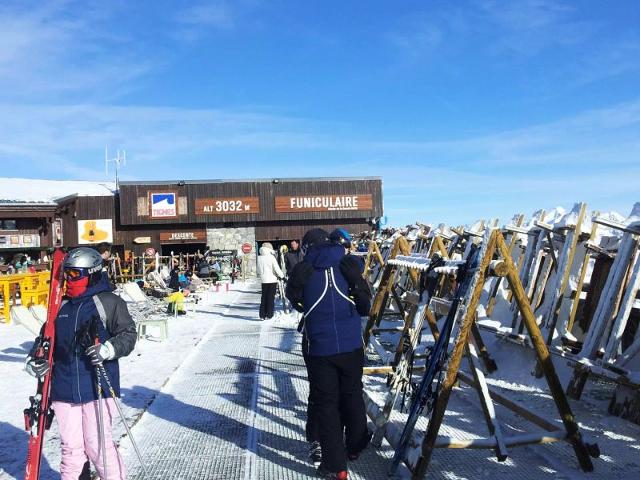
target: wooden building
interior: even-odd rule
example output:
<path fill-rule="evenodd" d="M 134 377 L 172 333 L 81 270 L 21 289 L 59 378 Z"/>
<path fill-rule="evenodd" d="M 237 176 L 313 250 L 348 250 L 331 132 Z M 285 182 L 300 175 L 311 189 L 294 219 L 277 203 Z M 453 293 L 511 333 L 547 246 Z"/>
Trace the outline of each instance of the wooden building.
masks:
<path fill-rule="evenodd" d="M 77 244 L 77 234 L 67 231 L 66 243 L 63 221 L 63 211 L 60 201 L 62 197 L 71 195 L 77 198 L 82 198 L 91 205 L 104 199 L 111 199 L 111 205 L 106 218 L 115 217 L 115 211 L 113 207 L 114 191 L 113 184 L 101 182 L 64 181 L 16 178 L 0 178 L 0 256 L 3 263 L 10 263 L 18 257 L 28 254 L 34 261 L 51 247 Z M 67 227 L 74 225 L 70 214 Z"/>
<path fill-rule="evenodd" d="M 278 244 L 301 238 L 308 229 L 315 227 L 331 229 L 341 226 L 353 233 L 369 230 L 383 214 L 382 197 L 382 183 L 380 178 L 357 178 L 237 180 L 139 182 L 121 182 L 119 186 L 119 212 L 116 238 L 127 248 L 138 252 L 149 246 L 163 252 L 204 250 L 207 246 L 213 249 L 237 250 L 247 242 L 255 250 L 256 243 L 267 241 Z"/>
<path fill-rule="evenodd" d="M 353 178 L 174 181 L 140 182 L 121 182 L 117 191 L 112 184 L 95 182 L 57 181 L 16 179 L 0 179 L 12 193 L 4 200 L 0 200 L 0 250 L 12 242 L 30 242 L 33 250 L 44 250 L 56 246 L 74 247 L 80 245 L 93 245 L 103 242 L 111 243 L 119 252 L 132 251 L 138 255 L 150 248 L 165 254 L 203 252 L 207 249 L 240 251 L 243 245 L 254 255 L 260 242 L 271 241 L 276 247 L 293 239 L 300 239 L 309 228 L 320 227 L 330 230 L 340 226 L 355 234 L 371 229 L 383 214 L 382 180 L 375 177 Z M 24 249 L 30 245 L 15 243 L 15 248 Z"/>

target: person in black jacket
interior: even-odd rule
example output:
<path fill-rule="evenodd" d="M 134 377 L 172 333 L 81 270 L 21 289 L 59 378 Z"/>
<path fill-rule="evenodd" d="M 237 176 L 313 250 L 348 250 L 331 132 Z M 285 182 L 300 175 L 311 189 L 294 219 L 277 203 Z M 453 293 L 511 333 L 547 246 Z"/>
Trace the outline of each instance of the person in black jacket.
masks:
<path fill-rule="evenodd" d="M 290 243 L 290 249 L 285 255 L 284 259 L 285 263 L 285 267 L 287 278 L 291 273 L 291 272 L 295 266 L 302 260 L 302 253 L 299 247 L 299 242 L 296 240 L 292 240 Z"/>
<path fill-rule="evenodd" d="M 286 293 L 294 308 L 304 313 L 303 349 L 310 383 L 309 420 L 317 429 L 321 448 L 322 459 L 318 472 L 326 478 L 343 480 L 348 477 L 346 462 L 357 458 L 360 453 L 369 443 L 371 436 L 367 429 L 366 413 L 362 393 L 362 370 L 364 362 L 364 353 L 361 329 L 361 315 L 368 314 L 370 303 L 370 291 L 362 276 L 359 262 L 354 257 L 346 256 L 344 248 L 329 241 L 327 232 L 321 229 L 311 229 L 303 239 L 304 259 L 293 268 L 287 286 Z"/>

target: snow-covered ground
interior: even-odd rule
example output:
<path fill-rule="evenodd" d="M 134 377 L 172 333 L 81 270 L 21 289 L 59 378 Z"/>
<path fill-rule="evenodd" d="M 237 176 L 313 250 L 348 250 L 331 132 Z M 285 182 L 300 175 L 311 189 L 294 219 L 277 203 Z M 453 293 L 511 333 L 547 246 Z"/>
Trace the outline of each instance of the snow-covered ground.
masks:
<path fill-rule="evenodd" d="M 121 360 L 121 384 L 123 409 L 130 425 L 136 420 L 152 401 L 156 393 L 167 381 L 174 371 L 208 331 L 215 327 L 216 312 L 225 308 L 236 299 L 243 285 L 239 283 L 231 287 L 235 290 L 207 295 L 208 303 L 198 305 L 196 311 L 184 316 L 169 319 L 169 338 L 162 342 L 152 337 L 139 340 L 134 351 L 127 357 Z M 28 434 L 24 430 L 23 409 L 28 406 L 28 397 L 35 393 L 36 381 L 23 370 L 23 361 L 33 342 L 33 335 L 18 324 L 0 324 L 0 479 L 22 479 Z M 56 421 L 47 433 L 43 459 L 42 480 L 59 478 L 60 452 Z M 115 427 L 116 437 L 121 437 L 125 429 L 119 423 Z M 154 335 L 150 326 L 148 333 Z"/>
<path fill-rule="evenodd" d="M 135 351 L 122 362 L 122 404 L 151 474 L 149 478 L 176 479 L 212 478 L 275 479 L 314 478 L 314 468 L 307 462 L 304 429 L 308 388 L 295 325 L 297 316 L 279 311 L 272 321 L 258 321 L 258 284 L 236 284 L 232 291 L 213 294 L 207 304 L 199 304 L 196 311 L 169 321 L 169 339 L 163 342 L 146 339 L 139 341 Z M 598 479 L 640 476 L 640 427 L 606 413 L 607 385 L 594 384 L 587 388 L 581 402 L 570 402 L 584 433 L 598 441 L 602 455 L 594 461 L 595 472 L 585 475 L 578 469 L 571 448 L 564 443 L 510 449 L 508 462 L 498 463 L 490 450 L 436 450 L 429 471 L 429 478 L 455 479 L 474 478 L 535 478 Z M 35 381 L 22 370 L 23 359 L 33 339 L 27 331 L 17 325 L 0 325 L 0 480 L 21 479 L 28 435 L 23 430 L 22 410 L 35 387 Z M 499 340 L 484 331 L 488 347 L 500 369 L 486 378 L 490 385 L 542 415 L 557 418 L 543 381 L 532 376 L 533 360 L 531 350 Z M 441 434 L 467 438 L 486 436 L 486 428 L 474 391 L 464 385 L 454 391 Z M 356 462 L 350 463 L 351 479 L 384 479 L 392 452 L 386 442 L 380 450 L 370 449 Z M 59 443 L 55 424 L 48 434 L 41 479 L 58 478 Z M 115 430 L 132 479 L 143 478 L 131 445 L 119 423 Z M 531 426 L 499 406 L 496 411 L 507 433 L 530 431 Z M 367 378 L 366 387 L 371 392 L 384 390 L 384 378 Z M 564 381 L 568 372 L 561 360 L 554 360 Z M 403 422 L 403 414 L 394 413 L 392 422 Z M 417 426 L 424 431 L 425 418 Z"/>

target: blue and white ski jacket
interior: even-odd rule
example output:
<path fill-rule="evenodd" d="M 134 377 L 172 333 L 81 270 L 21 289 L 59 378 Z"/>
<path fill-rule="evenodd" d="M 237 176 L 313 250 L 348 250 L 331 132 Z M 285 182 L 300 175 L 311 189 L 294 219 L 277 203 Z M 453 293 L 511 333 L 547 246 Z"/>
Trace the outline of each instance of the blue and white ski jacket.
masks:
<path fill-rule="evenodd" d="M 116 358 L 127 355 L 133 350 L 136 340 L 136 328 L 123 299 L 112 293 L 112 288 L 104 277 L 96 285 L 89 287 L 83 295 L 73 298 L 65 298 L 57 317 L 55 325 L 56 331 L 51 391 L 51 400 L 79 404 L 98 399 L 96 372 L 85 352 L 86 346 L 81 338 L 91 322 L 95 322 L 99 341 L 104 344 L 108 339 L 115 351 L 116 359 L 103 363 L 115 392 L 119 396 L 119 366 Z M 103 381 L 103 397 L 110 397 L 107 386 Z"/>
<path fill-rule="evenodd" d="M 310 264 L 313 268 L 313 272 L 305 283 L 303 290 L 303 300 L 305 319 L 305 334 L 308 341 L 308 353 L 317 356 L 327 356 L 350 352 L 362 347 L 361 318 L 356 309 L 354 301 L 349 297 L 349 285 L 339 268 L 340 262 L 346 254 L 343 246 L 332 244 L 323 244 L 309 249 L 302 262 Z"/>

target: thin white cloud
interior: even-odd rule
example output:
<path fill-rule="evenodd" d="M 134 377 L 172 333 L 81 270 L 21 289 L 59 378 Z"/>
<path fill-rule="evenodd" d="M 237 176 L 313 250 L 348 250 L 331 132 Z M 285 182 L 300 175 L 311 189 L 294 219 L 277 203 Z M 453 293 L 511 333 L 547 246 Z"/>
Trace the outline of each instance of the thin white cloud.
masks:
<path fill-rule="evenodd" d="M 116 29 L 120 2 L 106 3 L 54 1 L 45 3 L 36 3 L 28 8 L 22 3 L 4 3 L 0 7 L 0 98 L 15 100 L 21 98 L 30 103 L 41 99 L 90 98 L 103 100 L 128 91 L 132 88 L 132 81 L 141 77 L 159 64 L 149 54 L 142 56 L 132 36 Z"/>

